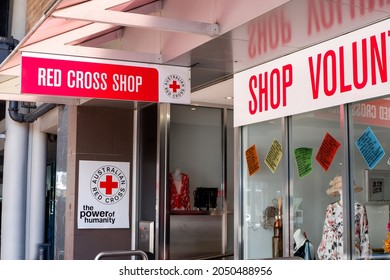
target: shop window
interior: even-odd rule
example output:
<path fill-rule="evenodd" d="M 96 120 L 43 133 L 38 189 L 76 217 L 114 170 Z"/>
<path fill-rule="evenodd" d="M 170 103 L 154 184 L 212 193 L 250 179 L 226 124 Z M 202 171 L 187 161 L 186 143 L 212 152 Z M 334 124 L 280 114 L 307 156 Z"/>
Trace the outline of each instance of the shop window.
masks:
<path fill-rule="evenodd" d="M 221 197 L 222 173 L 222 109 L 173 105 L 171 107 L 170 136 L 170 148 L 168 186 L 170 190 L 171 199 L 171 205 L 170 210 L 219 210 L 223 209 L 223 201 Z"/>
<path fill-rule="evenodd" d="M 385 239 L 390 247 L 390 237 L 388 237 L 389 230 L 388 226 L 390 213 L 389 209 L 390 205 L 390 162 L 389 158 L 390 146 L 390 98 L 380 98 L 382 99 L 366 100 L 351 104 L 351 109 L 353 124 L 354 158 L 354 173 L 358 182 L 361 183 L 362 191 L 355 194 L 355 201 L 363 205 L 365 209 L 355 208 L 355 216 L 361 216 L 363 226 L 355 225 L 354 232 L 365 238 L 360 246 L 355 246 L 354 251 L 354 259 L 367 258 L 367 253 L 372 253 L 368 258 L 385 258 Z M 358 250 L 364 250 L 365 255 L 360 255 Z"/>
<path fill-rule="evenodd" d="M 184 259 L 211 258 L 218 256 L 226 257 L 229 253 L 233 253 L 234 216 L 233 211 L 233 164 L 232 160 L 233 150 L 233 119 L 231 110 L 197 106 L 171 105 L 170 110 L 168 179 L 167 184 L 168 208 L 170 229 L 169 234 L 169 259 Z M 231 162 L 227 162 L 228 157 Z"/>
<path fill-rule="evenodd" d="M 242 147 L 242 181 L 243 217 L 241 217 L 243 224 L 243 258 L 247 259 L 270 258 L 276 255 L 282 256 L 282 233 L 281 229 L 275 229 L 276 219 L 281 218 L 282 199 L 283 193 L 283 178 L 285 171 L 280 161 L 275 159 L 281 156 L 282 132 L 282 128 L 280 120 L 273 120 L 273 121 L 254 124 L 243 127 L 241 131 Z M 273 159 L 269 161 L 265 160 L 272 149 L 273 153 Z"/>
<path fill-rule="evenodd" d="M 343 254 L 343 249 L 339 246 L 339 251 L 334 250 L 334 242 L 338 243 L 343 242 L 343 236 L 340 240 L 336 240 L 336 233 L 329 229 L 329 223 L 341 221 L 339 216 L 341 209 L 339 193 L 332 188 L 336 184 L 340 185 L 343 172 L 342 151 L 342 144 L 339 106 L 297 115 L 291 117 L 291 146 L 290 163 L 292 170 L 292 183 L 291 187 L 292 201 L 291 215 L 293 223 L 291 235 L 292 246 L 290 255 L 296 256 L 308 259 L 332 259 L 337 252 Z M 342 226 L 338 229 L 342 232 Z"/>

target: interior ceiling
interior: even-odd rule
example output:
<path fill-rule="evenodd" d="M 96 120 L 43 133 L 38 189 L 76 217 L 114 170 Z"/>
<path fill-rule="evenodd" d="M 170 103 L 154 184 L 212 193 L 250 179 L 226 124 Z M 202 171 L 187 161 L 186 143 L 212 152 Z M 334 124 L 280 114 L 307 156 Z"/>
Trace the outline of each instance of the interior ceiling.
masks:
<path fill-rule="evenodd" d="M 43 97 L 20 95 L 20 53 L 25 51 L 111 59 L 191 67 L 191 82 L 192 94 L 191 99 L 193 104 L 214 104 L 232 107 L 233 101 L 224 98 L 233 95 L 232 79 L 233 74 L 268 61 L 389 17 L 390 13 L 390 1 L 386 0 L 273 0 L 165 0 L 161 1 L 145 0 L 126 1 L 122 0 L 64 0 L 55 2 L 40 23 L 22 40 L 17 48 L 0 66 L 0 99 L 21 98 L 47 102 L 71 102 L 67 100 L 49 100 Z M 79 104 L 102 106 L 138 106 L 137 102 L 95 100 L 74 100 Z"/>

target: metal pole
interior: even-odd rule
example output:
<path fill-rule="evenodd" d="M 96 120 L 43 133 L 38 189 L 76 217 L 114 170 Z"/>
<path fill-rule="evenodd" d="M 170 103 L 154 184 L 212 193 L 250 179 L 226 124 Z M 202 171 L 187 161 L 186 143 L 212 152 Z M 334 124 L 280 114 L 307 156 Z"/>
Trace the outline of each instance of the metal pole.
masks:
<path fill-rule="evenodd" d="M 11 33 L 13 37 L 20 41 L 21 40 L 23 39 L 26 33 L 25 27 L 26 25 L 26 14 L 27 0 L 20 0 L 16 1 L 12 1 L 10 5 L 14 6 L 11 8 L 12 13 L 11 20 L 12 20 L 11 25 Z"/>
<path fill-rule="evenodd" d="M 13 260 L 24 259 L 25 255 L 25 224 L 26 210 L 25 206 L 26 202 L 26 187 L 27 165 L 28 126 L 28 124 L 14 122 L 6 113 L 6 136 L 4 150 L 3 190 L 2 209 L 1 260 Z"/>
<path fill-rule="evenodd" d="M 346 104 L 343 105 L 340 105 L 341 133 L 343 143 L 342 147 L 343 155 L 343 190 L 342 188 L 343 196 L 342 198 L 343 210 L 343 258 L 349 260 L 353 259 L 354 246 L 354 242 L 353 238 L 354 234 L 354 221 L 355 217 L 354 200 L 353 174 L 354 172 L 352 167 L 353 159 L 352 147 L 354 146 L 353 138 L 350 137 L 352 120 L 351 108 Z"/>
<path fill-rule="evenodd" d="M 132 211 L 131 212 L 131 224 L 132 228 L 131 233 L 131 249 L 135 251 L 138 247 L 138 235 L 140 215 L 139 204 L 140 199 L 139 190 L 139 145 L 138 141 L 139 137 L 139 109 L 135 109 L 133 115 L 133 162 L 131 167 L 132 169 L 132 194 L 131 207 Z"/>
<path fill-rule="evenodd" d="M 44 240 L 45 216 L 46 179 L 46 143 L 47 137 L 46 133 L 42 133 L 40 130 L 40 121 L 36 121 L 31 126 L 32 130 L 31 159 L 31 173 L 29 191 L 30 196 L 27 198 L 28 202 L 27 214 L 26 247 L 26 259 L 37 260 L 39 255 L 39 244 L 43 244 Z"/>
<path fill-rule="evenodd" d="M 243 127 L 235 127 L 234 130 L 234 188 L 234 226 L 235 230 L 234 235 L 234 259 L 239 260 L 244 259 L 244 245 L 243 241 L 244 237 L 244 223 L 243 218 L 244 212 L 243 208 L 244 203 L 242 175 L 242 143 L 243 137 L 242 133 Z"/>
<path fill-rule="evenodd" d="M 157 203 L 156 212 L 156 251 L 155 253 L 156 259 L 165 260 L 169 258 L 168 248 L 169 250 L 170 224 L 170 220 L 168 215 L 167 186 L 167 176 L 169 165 L 169 141 L 170 119 L 170 104 L 163 103 L 158 105 L 158 122 L 157 131 L 158 135 L 157 140 L 157 170 L 156 174 L 157 180 L 156 199 Z"/>
<path fill-rule="evenodd" d="M 96 256 L 94 260 L 100 260 L 104 258 L 114 257 L 127 256 L 139 256 L 144 260 L 148 260 L 148 257 L 146 253 L 140 250 L 119 250 L 115 251 L 105 251 L 101 252 L 97 255 Z"/>

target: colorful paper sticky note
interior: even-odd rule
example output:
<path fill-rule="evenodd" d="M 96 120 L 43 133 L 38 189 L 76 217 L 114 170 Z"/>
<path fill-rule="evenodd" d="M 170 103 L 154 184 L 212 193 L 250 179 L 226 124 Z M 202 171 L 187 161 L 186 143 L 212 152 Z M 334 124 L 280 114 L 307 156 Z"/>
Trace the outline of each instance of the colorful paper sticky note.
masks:
<path fill-rule="evenodd" d="M 253 145 L 247 149 L 245 153 L 247 164 L 249 175 L 251 176 L 260 170 L 260 164 L 258 158 L 257 149 L 256 151 L 256 146 L 255 144 Z"/>
<path fill-rule="evenodd" d="M 355 144 L 357 147 L 368 166 L 370 170 L 374 168 L 376 165 L 382 158 L 385 154 L 385 152 L 377 138 L 374 133 L 369 126 L 366 129 L 356 141 Z"/>
<path fill-rule="evenodd" d="M 312 169 L 312 148 L 302 147 L 294 150 L 295 159 L 297 165 L 299 178 L 302 178 L 311 173 Z"/>
<path fill-rule="evenodd" d="M 324 170 L 327 171 L 333 160 L 339 147 L 340 147 L 340 143 L 333 137 L 327 132 L 325 136 L 318 152 L 317 151 L 316 159 L 317 161 Z"/>
<path fill-rule="evenodd" d="M 265 160 L 264 161 L 272 173 L 276 173 L 275 172 L 279 164 L 282 157 L 282 147 L 280 143 L 275 139 L 274 139 L 272 143 L 269 151 Z"/>

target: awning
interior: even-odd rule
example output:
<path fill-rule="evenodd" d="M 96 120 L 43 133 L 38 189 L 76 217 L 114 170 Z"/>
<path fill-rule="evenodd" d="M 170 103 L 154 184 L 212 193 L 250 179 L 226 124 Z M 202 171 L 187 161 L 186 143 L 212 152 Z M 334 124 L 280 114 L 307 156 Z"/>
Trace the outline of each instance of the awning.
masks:
<path fill-rule="evenodd" d="M 77 102 L 67 98 L 62 100 L 48 96 L 30 96 L 26 93 L 21 94 L 20 86 L 21 64 L 21 53 L 24 52 L 104 59 L 191 67 L 194 62 L 191 56 L 191 50 L 226 33 L 251 20 L 289 1 L 287 0 L 270 1 L 236 0 L 200 0 L 196 1 L 186 0 L 167 0 L 163 1 L 137 0 L 128 1 L 122 0 L 60 0 L 54 2 L 41 19 L 19 44 L 11 54 L 0 66 L 0 99 L 7 100 L 19 100 L 49 102 Z M 233 63 L 230 57 L 229 63 Z"/>

